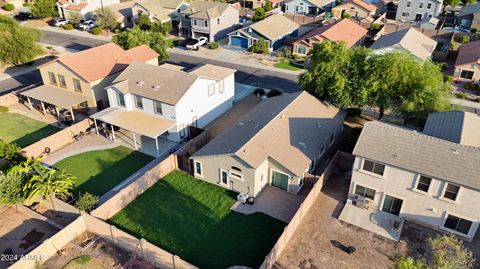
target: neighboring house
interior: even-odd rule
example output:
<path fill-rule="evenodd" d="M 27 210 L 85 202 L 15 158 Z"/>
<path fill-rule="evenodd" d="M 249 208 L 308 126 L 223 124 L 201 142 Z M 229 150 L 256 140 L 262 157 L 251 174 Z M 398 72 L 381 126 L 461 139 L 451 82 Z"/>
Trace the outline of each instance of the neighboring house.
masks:
<path fill-rule="evenodd" d="M 480 198 L 480 136 L 476 135 L 480 127 L 480 117 L 472 113 L 460 111 L 451 111 L 431 114 L 422 133 L 402 127 L 377 121 L 365 124 L 354 150 L 355 159 L 349 193 L 349 201 L 367 201 L 371 210 L 384 211 L 386 215 L 395 216 L 456 234 L 471 240 L 475 236 L 480 220 L 480 212 L 476 203 Z"/>
<path fill-rule="evenodd" d="M 457 58 L 455 63 L 455 67 L 454 78 L 464 81 L 475 82 L 479 82 L 480 78 L 480 41 L 475 41 L 463 44 L 459 47 L 458 52 Z"/>
<path fill-rule="evenodd" d="M 457 23 L 460 27 L 461 28 L 469 30 L 473 28 L 474 29 L 480 30 L 480 3 L 476 3 L 478 4 L 470 5 L 466 5 L 461 8 L 458 14 L 457 19 Z"/>
<path fill-rule="evenodd" d="M 297 193 L 302 189 L 304 176 L 322 162 L 328 149 L 332 146 L 342 130 L 345 113 L 332 105 L 321 102 L 305 91 L 300 93 L 285 94 L 267 99 L 256 106 L 233 125 L 191 156 L 195 177 L 237 192 L 245 193 L 251 196 L 257 196 L 266 185 L 272 185 L 292 193 Z"/>
<path fill-rule="evenodd" d="M 120 0 L 58 0 L 56 4 L 60 18 L 69 18 L 73 16 L 72 14 L 76 14 L 85 19 L 89 19 L 93 17 L 93 12 L 102 6 L 106 7 L 120 3 Z"/>
<path fill-rule="evenodd" d="M 239 10 L 227 3 L 210 1 L 193 1 L 185 10 L 180 11 L 181 17 L 179 28 L 180 36 L 197 38 L 202 37 L 207 37 L 209 42 L 216 41 L 225 37 L 228 33 L 232 31 L 239 22 Z"/>
<path fill-rule="evenodd" d="M 414 21 L 427 21 L 433 17 L 437 17 L 441 13 L 442 9 L 443 0 L 400 0 L 397 7 L 396 16 L 396 20 L 409 22 Z"/>
<path fill-rule="evenodd" d="M 285 8 L 285 13 L 296 14 L 313 15 L 317 15 L 326 12 L 330 11 L 336 4 L 336 0 L 286 0 L 284 4 Z"/>
<path fill-rule="evenodd" d="M 249 48 L 260 39 L 266 40 L 268 43 L 270 51 L 272 51 L 282 46 L 288 38 L 293 38 L 298 36 L 299 25 L 281 14 L 277 14 L 268 17 L 258 22 L 252 24 L 246 27 L 233 32 L 229 34 L 229 45 L 245 48 Z"/>
<path fill-rule="evenodd" d="M 141 61 L 154 65 L 158 65 L 158 54 L 147 46 L 143 45 L 129 50 L 124 50 L 114 43 L 110 43 L 75 53 L 61 56 L 57 59 L 39 67 L 43 85 L 27 91 L 20 93 L 29 98 L 37 100 L 56 107 L 58 109 L 85 109 L 91 112 L 95 112 L 108 106 L 109 102 L 104 88 L 110 85 L 114 80 L 128 65 L 134 61 Z"/>
<path fill-rule="evenodd" d="M 109 99 L 110 107 L 92 116 L 97 121 L 105 122 L 119 127 L 140 135 L 139 141 L 155 139 L 158 144 L 158 138 L 170 141 L 179 142 L 189 136 L 189 126 L 201 128 L 225 112 L 232 107 L 234 96 L 234 76 L 235 70 L 207 64 L 199 66 L 187 72 L 182 70 L 169 67 L 151 65 L 139 62 L 134 62 L 119 75 L 106 90 Z"/>
<path fill-rule="evenodd" d="M 355 46 L 363 44 L 365 38 L 368 30 L 348 19 L 344 19 L 318 27 L 300 38 L 293 43 L 293 53 L 302 56 L 307 55 L 312 49 L 315 44 L 326 40 L 338 42 L 343 41 L 349 48 Z"/>
<path fill-rule="evenodd" d="M 244 0 L 242 1 L 241 2 L 241 7 L 249 9 L 252 9 L 263 8 L 268 1 L 272 4 L 272 8 L 276 8 L 282 6 L 283 2 L 283 0 Z"/>
<path fill-rule="evenodd" d="M 344 13 L 349 14 L 353 18 L 363 19 L 375 15 L 377 11 L 377 7 L 373 4 L 367 3 L 362 0 L 351 0 L 353 1 L 346 2 L 337 6 L 332 9 L 332 15 L 340 19 Z"/>
<path fill-rule="evenodd" d="M 182 0 L 146 0 L 142 1 L 138 1 L 132 5 L 132 10 L 133 20 L 135 21 L 140 15 L 144 14 L 148 16 L 153 21 L 161 22 L 163 23 L 171 21 L 175 26 L 179 24 L 180 20 L 180 12 L 188 8 L 188 4 Z"/>
<path fill-rule="evenodd" d="M 402 30 L 381 36 L 378 40 L 373 43 L 370 48 L 374 50 L 379 54 L 389 53 L 395 51 L 405 51 L 410 53 L 417 58 L 421 60 L 425 60 L 430 58 L 437 45 L 436 41 L 428 37 L 419 31 L 414 28 L 410 28 Z"/>
<path fill-rule="evenodd" d="M 137 0 L 136 2 L 130 1 L 126 1 L 118 4 L 115 4 L 108 7 L 108 9 L 109 9 L 114 13 L 118 23 L 119 23 L 120 27 L 124 27 L 128 28 L 133 27 L 134 23 L 133 20 L 132 7 L 133 3 L 139 2 Z"/>

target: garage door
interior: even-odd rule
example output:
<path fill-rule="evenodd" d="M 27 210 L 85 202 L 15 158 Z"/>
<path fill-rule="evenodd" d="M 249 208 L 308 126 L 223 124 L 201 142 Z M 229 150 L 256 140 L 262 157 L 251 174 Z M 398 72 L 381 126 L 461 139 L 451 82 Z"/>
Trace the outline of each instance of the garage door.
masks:
<path fill-rule="evenodd" d="M 230 36 L 230 45 L 235 46 L 241 47 L 244 48 L 248 48 L 248 39 L 244 38 L 245 37 L 235 36 Z"/>
<path fill-rule="evenodd" d="M 272 185 L 278 187 L 287 191 L 289 176 L 282 173 L 276 172 L 277 171 L 272 171 Z"/>

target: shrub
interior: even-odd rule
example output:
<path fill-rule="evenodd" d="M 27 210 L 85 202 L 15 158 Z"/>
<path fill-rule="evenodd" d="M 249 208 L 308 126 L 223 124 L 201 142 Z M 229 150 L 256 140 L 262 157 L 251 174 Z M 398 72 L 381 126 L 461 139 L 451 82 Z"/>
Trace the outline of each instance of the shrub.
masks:
<path fill-rule="evenodd" d="M 282 95 L 282 92 L 280 90 L 272 89 L 274 90 L 270 90 L 267 94 L 267 97 L 273 97 Z"/>
<path fill-rule="evenodd" d="M 13 4 L 9 3 L 7 4 L 6 4 L 1 8 L 6 11 L 11 11 L 15 9 L 15 6 Z"/>
<path fill-rule="evenodd" d="M 262 88 L 257 88 L 254 90 L 254 94 L 257 96 L 261 96 L 265 95 L 265 90 Z"/>
<path fill-rule="evenodd" d="M 460 92 L 459 93 L 455 93 L 455 96 L 458 98 L 462 99 L 466 99 L 467 97 L 468 96 L 464 93 Z"/>
<path fill-rule="evenodd" d="M 427 267 L 425 263 L 421 260 L 414 260 L 413 258 L 409 257 L 403 257 L 395 261 L 395 269 L 427 269 Z"/>
<path fill-rule="evenodd" d="M 99 27 L 94 27 L 92 30 L 92 34 L 96 35 L 100 35 L 102 33 L 102 29 Z"/>
<path fill-rule="evenodd" d="M 472 33 L 476 33 L 477 31 L 477 29 L 475 28 L 471 28 L 470 31 Z"/>
<path fill-rule="evenodd" d="M 381 29 L 381 25 L 377 23 L 373 23 L 370 28 L 372 31 L 377 31 Z"/>
<path fill-rule="evenodd" d="M 78 264 L 83 265 L 87 263 L 92 259 L 91 256 L 85 255 L 84 256 L 80 256 L 74 259 L 73 261 Z"/>
<path fill-rule="evenodd" d="M 360 116 L 362 112 L 363 111 L 359 108 L 351 107 L 352 108 L 348 108 L 346 109 L 347 115 L 347 116 L 351 117 Z"/>
<path fill-rule="evenodd" d="M 213 41 L 214 42 L 210 42 L 208 46 L 210 50 L 211 49 L 216 49 L 220 46 L 219 45 L 217 42 Z"/>
<path fill-rule="evenodd" d="M 475 102 L 480 103 L 480 97 L 477 97 L 475 100 Z"/>
<path fill-rule="evenodd" d="M 0 106 L 0 113 L 5 113 L 9 111 L 9 108 L 5 106 Z"/>
<path fill-rule="evenodd" d="M 73 30 L 74 28 L 72 24 L 66 24 L 62 27 L 66 30 Z"/>
<path fill-rule="evenodd" d="M 269 52 L 268 42 L 263 39 L 259 39 L 257 42 L 252 45 L 249 49 L 251 52 L 264 54 L 268 54 Z"/>
<path fill-rule="evenodd" d="M 30 7 L 33 5 L 30 3 L 26 2 L 21 5 L 24 7 Z"/>
<path fill-rule="evenodd" d="M 470 40 L 470 36 L 466 35 L 464 35 L 463 37 L 462 35 L 461 42 L 463 44 L 468 43 Z"/>
<path fill-rule="evenodd" d="M 351 17 L 349 13 L 344 12 L 343 14 L 342 12 L 341 18 L 343 19 L 347 19 Z"/>
<path fill-rule="evenodd" d="M 99 196 L 94 195 L 90 193 L 86 192 L 79 197 L 75 204 L 75 207 L 79 209 L 84 211 L 89 212 L 93 209 L 98 202 L 99 200 Z"/>
<path fill-rule="evenodd" d="M 264 9 L 262 8 L 256 8 L 254 14 L 252 18 L 252 21 L 256 22 L 257 21 L 263 20 L 266 17 L 266 13 Z"/>
<path fill-rule="evenodd" d="M 454 82 L 452 81 L 454 81 L 452 76 L 448 75 L 446 75 L 443 77 L 443 81 L 446 82 L 450 83 L 450 84 Z"/>
<path fill-rule="evenodd" d="M 264 10 L 267 12 L 271 10 L 272 10 L 272 4 L 271 2 L 267 0 L 264 6 Z"/>

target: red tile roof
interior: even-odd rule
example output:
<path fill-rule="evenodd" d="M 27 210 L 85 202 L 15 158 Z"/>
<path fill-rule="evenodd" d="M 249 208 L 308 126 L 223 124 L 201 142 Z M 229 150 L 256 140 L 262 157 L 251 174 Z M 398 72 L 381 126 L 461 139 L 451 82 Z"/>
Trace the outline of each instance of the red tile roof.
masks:
<path fill-rule="evenodd" d="M 303 36 L 299 38 L 296 42 L 301 41 L 308 43 L 308 39 L 315 38 L 322 40 L 324 39 L 332 41 L 342 41 L 346 42 L 348 48 L 354 45 L 366 35 L 368 31 L 364 28 L 348 19 L 343 19 L 327 25 L 321 26 L 315 29 Z"/>
<path fill-rule="evenodd" d="M 352 2 L 365 9 L 369 11 L 369 12 L 373 12 L 377 10 L 377 7 L 375 5 L 367 3 L 361 0 L 353 0 Z"/>
<path fill-rule="evenodd" d="M 478 63 L 480 63 L 480 40 L 476 41 L 475 41 L 464 44 L 459 47 L 457 58 L 455 64 L 455 66 L 460 65 Z"/>
<path fill-rule="evenodd" d="M 73 4 L 67 5 L 65 9 L 69 10 L 78 11 L 82 10 L 83 8 L 87 6 L 87 3 L 81 3 L 77 4 Z"/>

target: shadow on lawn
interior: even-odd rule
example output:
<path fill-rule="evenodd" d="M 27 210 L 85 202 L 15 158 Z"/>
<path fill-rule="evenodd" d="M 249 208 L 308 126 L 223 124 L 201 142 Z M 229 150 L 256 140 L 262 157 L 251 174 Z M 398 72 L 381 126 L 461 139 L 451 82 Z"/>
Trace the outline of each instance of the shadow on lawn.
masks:
<path fill-rule="evenodd" d="M 27 134 L 13 141 L 12 142 L 12 143 L 17 145 L 22 148 L 23 148 L 36 142 L 57 132 L 62 130 L 58 128 L 50 125 L 48 125 L 35 131 Z"/>
<path fill-rule="evenodd" d="M 286 224 L 264 214 L 258 213 L 246 216 L 229 210 L 234 201 L 231 197 L 231 192 L 205 182 L 196 179 L 176 184 L 179 179 L 173 179 L 171 183 L 169 180 L 161 180 L 112 218 L 109 222 L 138 237 L 143 238 L 164 249 L 201 268 L 225 268 L 235 265 L 246 265 L 254 268 L 258 268 L 282 232 Z M 219 188 L 214 191 L 210 188 Z"/>

